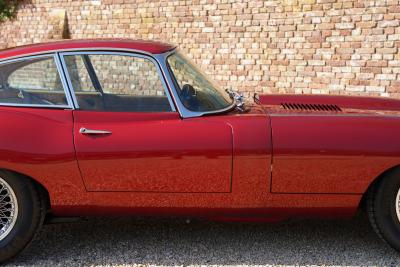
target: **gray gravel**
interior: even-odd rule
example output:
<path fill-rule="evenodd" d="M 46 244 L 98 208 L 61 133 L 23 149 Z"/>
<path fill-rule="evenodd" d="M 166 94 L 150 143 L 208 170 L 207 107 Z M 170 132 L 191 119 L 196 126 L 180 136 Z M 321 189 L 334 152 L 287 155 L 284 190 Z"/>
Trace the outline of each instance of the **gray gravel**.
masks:
<path fill-rule="evenodd" d="M 380 241 L 373 232 L 364 215 L 358 215 L 354 219 L 342 221 L 338 220 L 297 220 L 274 224 L 260 223 L 222 223 L 202 221 L 193 221 L 188 224 L 183 219 L 115 218 L 94 218 L 76 223 L 46 225 L 31 246 L 16 258 L 9 266 L 100 266 L 179 265 L 183 266 L 192 265 L 262 265 L 266 266 L 285 265 L 299 265 L 330 266 L 334 265 L 371 266 L 400 266 L 400 255 Z"/>

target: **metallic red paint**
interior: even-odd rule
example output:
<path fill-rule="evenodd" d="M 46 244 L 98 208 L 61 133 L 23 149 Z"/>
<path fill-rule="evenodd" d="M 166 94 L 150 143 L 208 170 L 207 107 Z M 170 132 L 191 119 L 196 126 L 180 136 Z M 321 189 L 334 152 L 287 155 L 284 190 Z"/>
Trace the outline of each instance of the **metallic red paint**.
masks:
<path fill-rule="evenodd" d="M 75 124 L 74 135 L 77 158 L 87 191 L 126 191 L 149 192 L 231 192 L 232 161 L 232 130 L 229 124 L 223 121 L 195 120 L 181 120 L 179 114 L 174 112 L 156 113 L 147 113 L 95 112 L 74 110 L 74 118 Z M 78 132 L 81 127 L 92 129 L 105 129 L 113 134 L 98 136 L 84 135 Z"/>
<path fill-rule="evenodd" d="M 400 133 L 399 122 L 400 101 L 392 99 L 361 97 L 310 95 L 264 95 L 260 97 L 260 102 L 264 107 L 271 118 L 271 124 L 273 131 L 273 171 L 271 192 L 276 193 L 339 193 L 343 194 L 364 193 L 373 180 L 387 170 L 398 165 L 400 158 L 400 144 L 397 140 Z M 330 104 L 339 106 L 341 111 L 286 110 L 280 105 L 284 103 L 305 104 Z"/>
<path fill-rule="evenodd" d="M 266 95 L 260 97 L 261 105 L 253 104 L 245 114 L 234 111 L 224 114 L 185 119 L 181 119 L 177 113 L 150 114 L 142 113 L 104 113 L 40 108 L 0 107 L 0 119 L 2 123 L 0 134 L 0 168 L 8 169 L 32 177 L 49 191 L 52 212 L 59 216 L 116 214 L 175 215 L 200 216 L 217 219 L 242 220 L 272 220 L 304 215 L 323 216 L 349 216 L 355 212 L 363 194 L 369 185 L 384 171 L 400 164 L 399 121 L 399 100 L 333 96 L 286 96 Z M 174 48 L 167 45 L 143 42 L 106 40 L 87 41 L 81 40 L 29 46 L 0 52 L 0 60 L 30 54 L 73 49 L 121 49 L 138 50 L 147 53 L 162 53 Z M 287 102 L 322 104 L 334 104 L 341 107 L 342 112 L 283 110 L 279 104 Z M 112 135 L 95 138 L 79 134 L 80 127 L 108 130 L 112 131 Z"/>
<path fill-rule="evenodd" d="M 39 108 L 0 107 L 0 118 L 2 129 L 0 132 L 0 164 L 1 168 L 10 170 L 33 177 L 37 181 L 43 185 L 49 192 L 51 202 L 55 204 L 61 201 L 63 204 L 72 205 L 78 204 L 79 196 L 85 193 L 82 181 L 76 161 L 72 135 L 73 123 L 72 110 L 58 110 Z"/>
<path fill-rule="evenodd" d="M 90 192 L 85 189 L 74 154 L 72 132 L 76 132 L 82 119 L 90 114 L 75 116 L 76 126 L 72 129 L 73 116 L 71 110 L 56 110 L 36 108 L 18 108 L 0 107 L 0 117 L 8 131 L 2 131 L 0 137 L 8 142 L 1 142 L 2 156 L 0 163 L 3 168 L 19 172 L 34 178 L 49 191 L 53 213 L 59 216 L 121 214 L 204 216 L 217 219 L 234 220 L 275 220 L 294 215 L 332 216 L 349 215 L 356 210 L 361 194 L 270 194 L 271 156 L 272 150 L 270 120 L 261 107 L 253 106 L 250 112 L 243 114 L 233 112 L 229 114 L 181 120 L 181 123 L 200 124 L 227 124 L 232 128 L 233 142 L 233 173 L 231 183 L 232 192 L 198 193 L 176 192 L 172 193 L 152 192 Z M 130 116 L 142 121 L 151 120 L 157 117 L 149 118 L 149 114 L 121 115 L 113 127 L 126 124 Z M 207 134 L 211 143 L 215 142 L 211 130 L 206 128 L 197 128 Z M 164 120 L 176 120 L 176 113 L 165 115 Z M 91 122 L 100 121 L 102 116 L 91 116 Z M 211 158 L 214 154 L 207 150 L 202 152 Z M 201 183 L 206 176 L 200 174 L 197 180 Z M 173 143 L 179 148 L 182 144 L 178 139 Z M 183 189 L 191 184 L 180 183 L 179 186 Z M 116 151 L 113 156 L 121 158 L 120 151 Z M 142 139 L 149 134 L 140 131 Z M 155 167 L 161 174 L 166 170 Z M 110 166 L 118 171 L 118 164 Z M 169 186 L 176 187 L 173 180 Z M 176 158 L 176 164 L 183 160 Z"/>
<path fill-rule="evenodd" d="M 365 193 L 370 183 L 384 171 L 399 164 L 400 144 L 397 140 L 400 135 L 400 118 L 374 117 L 339 115 L 300 115 L 294 116 L 283 116 L 275 115 L 271 117 L 273 132 L 274 149 L 273 153 L 274 169 L 272 180 L 272 192 L 289 193 Z"/>
<path fill-rule="evenodd" d="M 280 105 L 283 103 L 291 103 L 314 104 L 332 104 L 337 105 L 343 109 L 351 109 L 374 110 L 400 111 L 400 100 L 396 99 L 385 98 L 354 96 L 323 95 L 274 95 L 260 95 L 260 102 L 265 105 Z"/>

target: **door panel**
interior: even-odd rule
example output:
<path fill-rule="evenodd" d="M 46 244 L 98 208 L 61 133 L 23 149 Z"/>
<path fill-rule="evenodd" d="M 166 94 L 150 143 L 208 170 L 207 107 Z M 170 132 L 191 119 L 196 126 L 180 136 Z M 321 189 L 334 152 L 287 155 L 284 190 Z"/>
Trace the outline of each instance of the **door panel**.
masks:
<path fill-rule="evenodd" d="M 177 113 L 147 113 L 113 112 L 74 111 L 74 131 L 76 151 L 81 172 L 88 191 L 123 191 L 158 192 L 230 192 L 231 188 L 232 154 L 232 131 L 230 126 L 223 122 L 211 122 L 206 118 L 181 120 Z M 111 134 L 101 135 L 84 135 L 79 132 L 80 128 L 111 131 Z"/>

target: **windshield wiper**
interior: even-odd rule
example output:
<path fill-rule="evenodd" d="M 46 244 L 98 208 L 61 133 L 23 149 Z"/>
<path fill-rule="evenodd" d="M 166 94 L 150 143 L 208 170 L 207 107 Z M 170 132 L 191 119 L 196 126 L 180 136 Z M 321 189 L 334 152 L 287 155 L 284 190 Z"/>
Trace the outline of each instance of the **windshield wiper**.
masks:
<path fill-rule="evenodd" d="M 226 89 L 225 91 L 229 94 L 230 98 L 234 100 L 235 102 L 235 106 L 239 111 L 244 112 L 245 110 L 244 103 L 245 105 L 244 97 L 242 93 L 240 93 L 240 94 L 235 91 L 231 89 Z"/>

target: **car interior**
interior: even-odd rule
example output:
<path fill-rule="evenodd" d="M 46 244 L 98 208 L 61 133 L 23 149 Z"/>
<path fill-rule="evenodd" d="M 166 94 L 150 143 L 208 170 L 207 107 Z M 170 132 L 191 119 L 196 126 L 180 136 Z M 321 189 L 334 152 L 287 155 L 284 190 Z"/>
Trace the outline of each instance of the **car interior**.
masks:
<path fill-rule="evenodd" d="M 109 94 L 97 92 L 77 92 L 75 95 L 77 99 L 80 109 L 85 110 L 107 111 L 120 112 L 165 112 L 172 111 L 168 100 L 166 96 L 141 96 L 121 95 Z"/>
<path fill-rule="evenodd" d="M 83 61 L 85 70 L 90 78 L 90 90 L 84 91 L 77 89 L 82 86 L 79 86 L 80 78 L 77 71 L 68 71 L 75 91 L 75 96 L 78 102 L 80 109 L 87 110 L 122 112 L 165 112 L 172 111 L 167 97 L 164 95 L 157 96 L 153 95 L 142 95 L 107 93 L 108 92 L 113 91 L 103 87 L 108 85 L 101 84 L 100 80 L 92 63 L 90 55 L 80 55 L 80 59 Z M 71 61 L 67 61 L 68 69 L 71 70 L 73 64 L 70 65 Z"/>

